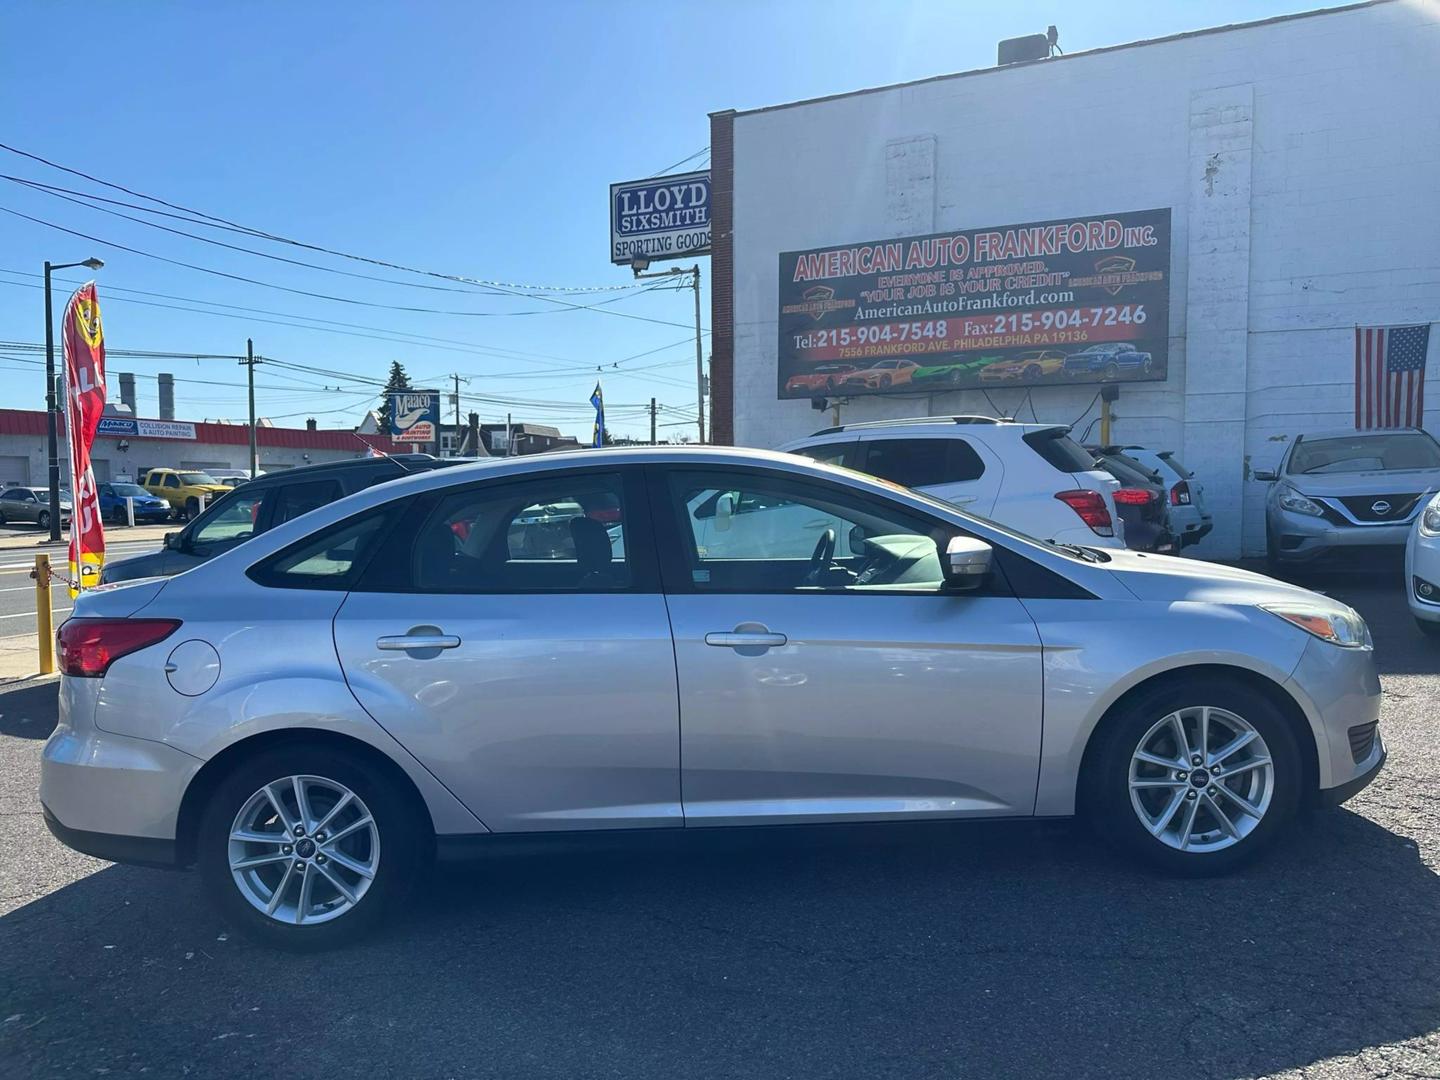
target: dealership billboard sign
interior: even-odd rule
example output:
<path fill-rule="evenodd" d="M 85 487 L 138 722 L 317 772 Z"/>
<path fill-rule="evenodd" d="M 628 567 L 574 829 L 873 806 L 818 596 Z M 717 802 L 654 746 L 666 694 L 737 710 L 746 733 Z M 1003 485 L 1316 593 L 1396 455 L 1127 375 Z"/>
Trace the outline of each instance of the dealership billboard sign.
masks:
<path fill-rule="evenodd" d="M 1167 378 L 1171 211 L 1166 208 L 967 230 L 782 253 L 779 258 L 778 393 L 783 398 L 934 392 L 980 387 L 1162 380 Z"/>
<path fill-rule="evenodd" d="M 389 394 L 389 434 L 394 441 L 404 443 L 432 443 L 437 440 L 440 406 L 440 392 L 433 390 L 404 390 Z"/>
<path fill-rule="evenodd" d="M 610 185 L 611 262 L 628 266 L 637 259 L 650 262 L 708 254 L 711 246 L 711 179 L 708 171 L 667 176 Z"/>

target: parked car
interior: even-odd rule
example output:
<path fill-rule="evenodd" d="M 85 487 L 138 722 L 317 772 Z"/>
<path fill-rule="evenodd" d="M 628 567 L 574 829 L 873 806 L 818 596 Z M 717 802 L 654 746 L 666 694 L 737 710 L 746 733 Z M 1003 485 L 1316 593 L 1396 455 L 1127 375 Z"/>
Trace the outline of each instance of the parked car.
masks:
<path fill-rule="evenodd" d="M 1153 362 L 1151 353 L 1138 351 L 1132 344 L 1120 342 L 1094 344 L 1064 359 L 1063 370 L 1066 376 L 1075 377 L 1099 375 L 1106 379 L 1115 379 L 1126 373 L 1149 372 Z"/>
<path fill-rule="evenodd" d="M 915 385 L 936 386 L 958 386 L 968 383 L 977 372 L 981 372 L 997 358 L 993 356 L 985 356 L 965 358 L 953 356 L 945 360 L 937 360 L 929 364 L 918 366 L 911 375 L 911 383 Z"/>
<path fill-rule="evenodd" d="M 864 369 L 855 371 L 844 377 L 840 388 L 882 390 L 895 386 L 908 384 L 920 366 L 915 361 L 907 359 L 888 359 L 878 361 Z"/>
<path fill-rule="evenodd" d="M 1043 349 L 1024 352 L 1010 358 L 987 364 L 980 372 L 981 382 L 1034 381 L 1063 371 L 1066 357 L 1064 353 L 1054 349 Z"/>
<path fill-rule="evenodd" d="M 1412 526 L 1406 543 L 1405 578 L 1408 604 L 1417 626 L 1427 636 L 1440 637 L 1440 495 L 1434 495 L 1425 501 L 1424 507 Z"/>
<path fill-rule="evenodd" d="M 787 381 L 786 387 L 788 392 L 835 393 L 841 386 L 845 377 L 856 371 L 856 365 L 849 363 L 828 362 L 815 365 L 809 372 L 791 376 Z"/>
<path fill-rule="evenodd" d="M 880 421 L 829 428 L 784 445 L 781 449 L 864 472 L 932 495 L 1027 534 L 1062 543 L 1104 547 L 1125 547 L 1124 531 L 1112 497 L 1119 483 L 1098 467 L 1093 456 L 1070 438 L 1066 426 L 1018 423 L 989 417 L 953 416 Z"/>
<path fill-rule="evenodd" d="M 1123 523 L 1126 546 L 1133 550 L 1149 551 L 1169 554 L 1179 550 L 1168 520 L 1166 490 L 1163 478 L 1139 462 L 1114 448 L 1087 447 L 1102 468 L 1115 478 L 1121 486 L 1111 494 Z"/>
<path fill-rule="evenodd" d="M 212 469 L 207 470 L 210 476 L 218 482 L 229 488 L 233 488 L 248 482 L 252 479 L 248 470 L 244 469 Z M 257 471 L 256 477 L 265 475 L 264 471 Z"/>
<path fill-rule="evenodd" d="M 1213 516 L 1206 506 L 1203 486 L 1195 477 L 1193 472 L 1185 468 L 1173 451 L 1165 450 L 1158 451 L 1135 445 L 1125 445 L 1114 447 L 1159 475 L 1167 485 L 1168 517 L 1170 528 L 1181 548 L 1197 543 L 1213 530 Z"/>
<path fill-rule="evenodd" d="M 182 573 L 286 521 L 372 485 L 442 465 L 443 460 L 424 454 L 397 454 L 386 457 L 353 459 L 264 474 L 216 499 L 205 512 L 178 531 L 166 535 L 163 549 L 106 563 L 102 570 L 102 583 L 107 584 L 154 576 L 167 576 Z"/>
<path fill-rule="evenodd" d="M 47 825 L 66 845 L 101 858 L 198 868 L 227 922 L 272 944 L 305 949 L 341 944 L 403 911 L 429 857 L 487 853 L 511 834 L 1085 814 L 1102 835 L 1147 864 L 1181 875 L 1227 872 L 1281 839 L 1303 805 L 1343 802 L 1383 767 L 1379 685 L 1368 628 L 1340 602 L 1245 571 L 1147 554 L 1053 547 L 914 491 L 789 455 L 713 448 L 633 448 L 511 458 L 425 473 L 361 492 L 286 523 L 182 576 L 84 592 L 60 632 L 60 722 L 43 749 L 40 796 Z M 613 500 L 625 543 L 618 555 L 598 520 L 572 517 L 570 544 L 546 559 L 517 556 L 516 524 L 531 508 Z M 730 504 L 724 550 L 701 544 L 698 508 Z"/>
<path fill-rule="evenodd" d="M 201 512 L 202 506 L 212 502 L 219 496 L 231 490 L 204 471 L 156 468 L 148 470 L 141 484 L 146 490 L 167 502 L 176 517 L 181 520 L 192 519 Z"/>
<path fill-rule="evenodd" d="M 1296 435 L 1276 470 L 1255 470 L 1255 479 L 1270 482 L 1266 503 L 1267 560 L 1272 570 L 1340 554 L 1354 554 L 1356 548 L 1387 549 L 1397 555 L 1406 545 L 1413 524 L 1431 494 L 1440 489 L 1440 443 L 1423 430 L 1411 428 L 1342 430 Z"/>
<path fill-rule="evenodd" d="M 15 486 L 0 493 L 0 524 L 19 523 L 33 523 L 44 529 L 49 529 L 52 513 L 48 488 L 41 487 Z M 68 490 L 61 488 L 59 506 L 62 527 L 68 526 L 72 512 L 72 502 Z"/>
<path fill-rule="evenodd" d="M 133 483 L 109 482 L 99 484 L 97 489 L 102 520 L 108 523 L 122 525 L 129 521 L 126 503 L 127 498 L 133 502 L 134 521 L 138 524 L 144 523 L 153 524 L 168 521 L 171 511 L 170 504 Z"/>

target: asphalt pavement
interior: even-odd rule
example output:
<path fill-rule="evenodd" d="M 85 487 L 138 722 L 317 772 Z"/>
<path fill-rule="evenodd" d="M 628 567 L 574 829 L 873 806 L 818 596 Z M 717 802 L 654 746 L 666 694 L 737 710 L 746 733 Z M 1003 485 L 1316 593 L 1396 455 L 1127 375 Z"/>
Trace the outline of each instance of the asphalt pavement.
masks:
<path fill-rule="evenodd" d="M 33 636 L 35 632 L 35 604 L 34 583 L 30 576 L 37 551 L 49 554 L 53 567 L 64 573 L 67 559 L 65 546 L 40 546 L 44 534 L 31 526 L 35 542 L 24 546 L 0 546 L 0 637 L 23 635 Z M 156 539 L 126 540 L 118 529 L 107 537 L 107 560 L 114 560 L 155 550 L 161 545 Z M 72 605 L 67 590 L 58 585 L 52 589 L 52 606 L 57 624 Z M 19 541 L 29 539 L 24 526 L 10 526 L 0 530 L 0 539 Z"/>
<path fill-rule="evenodd" d="M 88 1075 L 719 1078 L 1440 1076 L 1440 754 L 1436 740 L 1440 647 L 1415 632 L 1393 580 L 1321 583 L 1370 618 L 1383 674 L 1389 764 L 1375 784 L 1342 809 L 1314 813 L 1288 844 L 1254 867 L 1222 880 L 1176 881 L 1135 870 L 1071 823 L 928 825 L 671 835 L 579 853 L 513 855 L 433 876 L 406 917 L 379 938 L 338 953 L 302 957 L 265 951 L 232 933 L 203 899 L 196 875 L 113 866 L 65 850 L 44 831 L 35 800 L 40 748 L 55 719 L 54 683 L 26 684 L 0 694 L 0 1076 Z"/>

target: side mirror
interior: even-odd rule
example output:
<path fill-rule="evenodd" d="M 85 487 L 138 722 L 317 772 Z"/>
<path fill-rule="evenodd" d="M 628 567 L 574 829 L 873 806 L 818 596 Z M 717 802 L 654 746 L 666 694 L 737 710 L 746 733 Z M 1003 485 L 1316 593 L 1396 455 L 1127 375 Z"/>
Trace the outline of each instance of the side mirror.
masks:
<path fill-rule="evenodd" d="M 715 527 L 718 532 L 729 531 L 734 513 L 736 501 L 735 493 L 725 492 L 720 495 L 716 503 L 715 512 Z"/>
<path fill-rule="evenodd" d="M 956 536 L 949 539 L 942 561 L 942 568 L 946 581 L 952 589 L 966 591 L 974 590 L 982 586 L 990 574 L 993 558 L 993 548 L 987 543 L 972 537 Z"/>
<path fill-rule="evenodd" d="M 1275 470 L 1269 469 L 1264 470 L 1254 470 L 1252 474 L 1253 478 L 1258 481 L 1271 482 L 1278 480 L 1278 474 Z"/>
<path fill-rule="evenodd" d="M 165 548 L 169 550 L 181 550 L 180 536 L 180 532 L 176 531 L 165 533 L 163 543 Z"/>

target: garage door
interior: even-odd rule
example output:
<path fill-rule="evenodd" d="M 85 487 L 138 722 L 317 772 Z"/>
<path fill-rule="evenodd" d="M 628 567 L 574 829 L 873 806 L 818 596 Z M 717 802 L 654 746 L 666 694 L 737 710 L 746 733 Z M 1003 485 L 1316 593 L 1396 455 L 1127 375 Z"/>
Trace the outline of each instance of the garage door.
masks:
<path fill-rule="evenodd" d="M 30 481 L 29 456 L 0 456 L 0 487 L 4 487 L 16 485 L 28 485 Z"/>
<path fill-rule="evenodd" d="M 112 479 L 110 459 L 100 458 L 92 458 L 91 461 L 92 470 L 97 483 L 108 483 Z"/>

